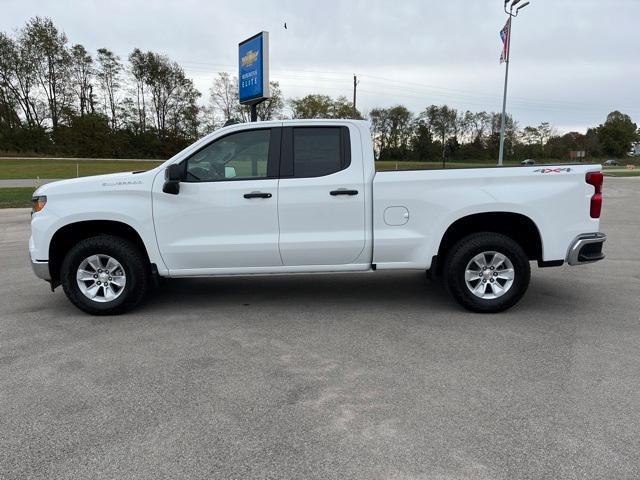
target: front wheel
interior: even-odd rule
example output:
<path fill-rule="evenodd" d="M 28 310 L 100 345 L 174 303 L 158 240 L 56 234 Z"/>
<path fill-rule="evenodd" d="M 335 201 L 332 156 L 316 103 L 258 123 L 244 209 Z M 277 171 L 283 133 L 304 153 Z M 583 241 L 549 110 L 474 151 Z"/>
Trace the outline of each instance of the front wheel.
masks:
<path fill-rule="evenodd" d="M 494 313 L 506 310 L 514 305 L 522 298 L 528 287 L 530 279 L 530 270 L 529 259 L 520 245 L 507 236 L 489 232 L 484 232 L 468 236 L 459 241 L 450 251 L 445 261 L 444 272 L 445 287 L 459 304 L 471 311 L 483 313 Z"/>
<path fill-rule="evenodd" d="M 61 281 L 65 294 L 74 305 L 85 312 L 95 315 L 109 315 L 122 313 L 135 307 L 144 297 L 149 286 L 149 266 L 144 256 L 136 246 L 125 239 L 108 235 L 102 235 L 81 240 L 66 255 L 61 266 Z"/>

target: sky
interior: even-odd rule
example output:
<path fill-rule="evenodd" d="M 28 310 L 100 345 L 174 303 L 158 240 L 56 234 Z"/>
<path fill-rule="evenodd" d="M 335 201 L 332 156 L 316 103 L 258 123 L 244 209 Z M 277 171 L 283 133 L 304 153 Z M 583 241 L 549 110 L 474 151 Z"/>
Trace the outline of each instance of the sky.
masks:
<path fill-rule="evenodd" d="M 501 111 L 505 66 L 499 64 L 501 45 L 499 33 L 506 20 L 502 0 L 414 0 L 388 1 L 366 0 L 274 0 L 270 1 L 170 0 L 0 0 L 0 30 L 11 33 L 32 16 L 48 16 L 68 35 L 70 43 L 80 43 L 92 51 L 105 46 L 125 59 L 134 47 L 163 53 L 180 63 L 205 97 L 218 71 L 237 73 L 237 43 L 262 30 L 270 31 L 271 80 L 279 81 L 287 99 L 311 93 L 352 96 L 353 74 L 358 76 L 358 108 L 365 113 L 372 108 L 403 104 L 416 113 L 431 104 L 445 104 L 466 111 Z M 549 122 L 561 132 L 586 130 L 603 122 L 610 111 L 621 110 L 640 124 L 640 0 L 533 0 L 513 21 L 507 109 L 522 126 Z"/>

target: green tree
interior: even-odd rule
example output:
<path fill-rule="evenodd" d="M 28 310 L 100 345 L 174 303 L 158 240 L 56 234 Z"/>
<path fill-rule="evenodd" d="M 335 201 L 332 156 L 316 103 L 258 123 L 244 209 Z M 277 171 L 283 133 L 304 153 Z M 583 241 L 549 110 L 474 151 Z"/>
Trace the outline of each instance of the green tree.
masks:
<path fill-rule="evenodd" d="M 151 94 L 154 116 L 155 125 L 160 138 L 165 137 L 167 126 L 167 119 L 169 115 L 169 110 L 174 100 L 185 80 L 184 72 L 178 64 L 172 61 L 166 56 L 151 52 L 147 52 L 147 74 L 145 82 Z"/>
<path fill-rule="evenodd" d="M 392 159 L 396 160 L 401 159 L 406 159 L 410 154 L 411 141 L 414 129 L 413 120 L 413 115 L 405 106 L 398 105 L 388 108 L 377 108 L 370 111 L 369 115 L 374 143 L 374 147 L 377 151 L 379 160 Z"/>
<path fill-rule="evenodd" d="M 491 128 L 491 115 L 484 111 L 476 113 L 468 111 L 464 113 L 470 126 L 470 132 L 472 136 L 472 141 L 476 141 L 480 143 L 486 142 L 486 138 Z"/>
<path fill-rule="evenodd" d="M 145 55 L 145 85 L 150 93 L 154 116 L 154 122 L 158 137 L 162 141 L 175 141 L 182 145 L 189 140 L 193 140 L 197 135 L 199 120 L 197 100 L 200 96 L 192 81 L 186 77 L 181 66 L 166 56 L 148 51 Z"/>
<path fill-rule="evenodd" d="M 400 104 L 389 109 L 387 118 L 389 130 L 387 146 L 390 150 L 390 156 L 397 158 L 407 158 L 409 141 L 413 133 L 413 114 L 405 107 Z"/>
<path fill-rule="evenodd" d="M 136 90 L 136 105 L 137 127 L 141 133 L 146 130 L 146 118 L 147 114 L 146 109 L 145 86 L 145 82 L 148 75 L 148 65 L 146 56 L 140 49 L 135 48 L 129 56 L 130 70 L 135 82 Z"/>
<path fill-rule="evenodd" d="M 194 85 L 192 80 L 185 77 L 180 67 L 179 85 L 169 104 L 168 123 L 172 139 L 178 143 L 186 146 L 196 140 L 199 134 L 199 108 L 197 104 L 198 99 L 201 95 Z"/>
<path fill-rule="evenodd" d="M 8 99 L 9 104 L 18 105 L 21 111 L 24 120 L 29 128 L 41 125 L 46 107 L 40 99 L 37 92 L 38 80 L 36 73 L 36 62 L 31 42 L 27 41 L 24 31 L 20 31 L 16 40 L 0 31 L 0 87 L 3 92 L 3 96 Z"/>
<path fill-rule="evenodd" d="M 112 147 L 112 132 L 109 125 L 110 121 L 108 117 L 102 114 L 96 113 L 86 113 L 82 116 L 71 117 L 69 126 L 61 126 L 55 130 L 54 134 L 56 147 L 61 154 L 80 157 L 114 157 L 118 156 Z"/>
<path fill-rule="evenodd" d="M 354 112 L 352 105 L 346 97 L 340 96 L 334 99 L 327 95 L 311 94 L 304 97 L 290 100 L 289 104 L 292 110 L 292 114 L 293 118 L 300 119 L 327 118 L 331 119 L 352 118 L 362 118 L 361 113 L 357 110 Z"/>
<path fill-rule="evenodd" d="M 390 128 L 389 117 L 389 110 L 385 108 L 374 108 L 369 113 L 369 119 L 371 123 L 371 132 L 375 151 L 377 154 L 376 160 L 382 160 L 388 143 L 389 132 Z"/>
<path fill-rule="evenodd" d="M 304 97 L 290 100 L 290 104 L 293 118 L 299 119 L 330 118 L 332 103 L 332 98 L 326 95 L 311 94 Z"/>
<path fill-rule="evenodd" d="M 274 120 L 275 119 L 282 118 L 285 104 L 284 97 L 278 81 L 270 81 L 270 98 L 257 105 L 257 111 L 258 119 L 262 121 Z"/>
<path fill-rule="evenodd" d="M 119 57 L 109 50 L 105 48 L 98 49 L 97 62 L 98 66 L 96 74 L 104 97 L 104 109 L 109 115 L 112 129 L 117 129 L 118 121 L 118 94 L 121 87 L 121 74 L 123 67 Z"/>
<path fill-rule="evenodd" d="M 438 146 L 434 142 L 432 133 L 430 127 L 424 120 L 420 118 L 414 123 L 414 133 L 411 139 L 411 150 L 418 160 L 423 161 L 428 161 L 434 158 L 437 158 L 439 154 Z"/>
<path fill-rule="evenodd" d="M 72 46 L 71 51 L 71 75 L 73 87 L 79 103 L 79 114 L 81 116 L 94 111 L 92 92 L 93 89 L 92 80 L 95 73 L 92 57 L 82 45 L 78 44 Z"/>
<path fill-rule="evenodd" d="M 239 106 L 238 87 L 237 77 L 232 77 L 228 72 L 220 72 L 215 79 L 210 91 L 210 104 L 212 113 L 214 117 L 219 115 L 222 124 L 227 122 L 236 118 Z"/>
<path fill-rule="evenodd" d="M 352 101 L 344 96 L 338 96 L 333 102 L 331 108 L 330 118 L 339 119 L 362 119 L 363 117 L 361 113 L 357 110 L 358 109 L 354 110 Z"/>
<path fill-rule="evenodd" d="M 629 116 L 618 111 L 614 111 L 608 115 L 606 121 L 597 128 L 597 136 L 604 153 L 616 157 L 622 157 L 631 149 L 631 144 L 640 138 L 637 132 L 637 125 L 633 122 Z"/>
<path fill-rule="evenodd" d="M 6 132 L 12 128 L 20 126 L 21 122 L 17 112 L 19 97 L 17 89 L 14 84 L 15 78 L 12 67 L 15 63 L 15 46 L 12 40 L 0 31 L 0 134 L 4 139 L 0 142 L 8 144 L 7 134 Z"/>
<path fill-rule="evenodd" d="M 50 19 L 36 16 L 27 22 L 21 33 L 24 55 L 28 55 L 29 61 L 33 62 L 35 75 L 46 97 L 51 122 L 54 129 L 57 127 L 63 114 L 69 111 L 71 103 L 72 93 L 70 77 L 71 56 L 67 47 L 67 38 L 65 32 L 60 32 Z"/>
<path fill-rule="evenodd" d="M 549 122 L 542 122 L 537 128 L 538 136 L 538 140 L 540 147 L 542 156 L 546 155 L 545 154 L 545 146 L 551 137 L 555 135 L 556 131 L 550 124 Z"/>
<path fill-rule="evenodd" d="M 441 151 L 441 157 L 443 164 L 446 160 L 447 146 L 447 140 L 453 135 L 455 135 L 457 127 L 456 123 L 458 118 L 456 110 L 445 105 L 441 106 L 430 105 L 421 115 L 421 118 L 427 123 L 434 134 L 440 141 Z"/>
<path fill-rule="evenodd" d="M 238 79 L 225 72 L 219 73 L 210 90 L 210 97 L 208 109 L 211 126 L 215 126 L 219 122 L 223 124 L 230 120 L 236 120 L 246 122 L 250 121 L 250 106 L 246 105 L 240 105 L 239 100 L 238 83 Z M 282 117 L 285 104 L 283 94 L 278 82 L 271 81 L 270 84 L 270 97 L 256 106 L 258 121 L 266 121 L 276 119 Z"/>
<path fill-rule="evenodd" d="M 545 144 L 545 154 L 550 157 L 555 158 L 566 158 L 571 151 L 585 151 L 590 154 L 589 150 L 587 146 L 586 136 L 578 132 L 570 132 L 561 136 L 556 135 L 551 137 Z"/>

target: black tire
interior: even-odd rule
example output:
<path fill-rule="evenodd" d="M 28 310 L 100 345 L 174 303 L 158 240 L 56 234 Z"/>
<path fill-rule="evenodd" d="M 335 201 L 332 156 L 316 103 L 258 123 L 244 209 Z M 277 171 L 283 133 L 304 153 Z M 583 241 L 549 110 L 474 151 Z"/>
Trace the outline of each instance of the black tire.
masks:
<path fill-rule="evenodd" d="M 507 236 L 490 232 L 482 232 L 467 236 L 455 244 L 446 257 L 444 267 L 444 281 L 446 289 L 459 304 L 470 311 L 481 313 L 497 313 L 508 309 L 515 305 L 522 297 L 528 288 L 531 273 L 529 259 L 519 244 Z M 507 257 L 513 266 L 514 274 L 513 282 L 504 294 L 496 298 L 489 299 L 476 296 L 467 285 L 465 274 L 469 262 L 475 257 L 484 252 L 498 252 Z M 487 284 L 487 290 L 490 295 L 493 290 L 492 286 Z M 471 286 L 480 285 L 477 282 Z M 487 282 L 494 282 L 490 278 Z"/>
<path fill-rule="evenodd" d="M 123 313 L 132 309 L 142 301 L 151 285 L 150 266 L 147 260 L 139 248 L 129 241 L 123 238 L 109 235 L 100 235 L 82 240 L 72 247 L 66 255 L 61 265 L 60 276 L 62 287 L 69 300 L 82 311 L 94 315 L 115 315 Z M 81 263 L 84 259 L 97 254 L 111 256 L 121 264 L 126 274 L 126 283 L 118 297 L 111 301 L 101 302 L 93 301 L 82 293 L 76 279 L 76 273 Z"/>

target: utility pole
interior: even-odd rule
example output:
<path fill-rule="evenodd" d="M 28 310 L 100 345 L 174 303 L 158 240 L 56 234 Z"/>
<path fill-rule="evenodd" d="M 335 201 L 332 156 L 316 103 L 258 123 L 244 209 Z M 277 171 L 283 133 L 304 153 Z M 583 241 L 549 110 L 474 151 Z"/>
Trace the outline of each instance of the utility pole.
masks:
<path fill-rule="evenodd" d="M 504 9 L 509 18 L 505 27 L 501 33 L 505 33 L 503 40 L 504 43 L 502 60 L 506 63 L 505 72 L 503 99 L 501 122 L 498 166 L 502 166 L 504 157 L 504 147 L 506 120 L 506 105 L 509 67 L 510 59 L 510 48 L 513 18 L 517 17 L 519 11 L 531 3 L 528 1 L 518 7 L 514 13 L 513 8 L 522 0 L 512 0 L 508 11 L 507 6 L 510 0 L 505 0 Z"/>
<path fill-rule="evenodd" d="M 356 118 L 357 114 L 356 100 L 357 96 L 357 87 L 358 83 L 356 74 L 354 74 L 353 77 L 353 117 Z"/>

